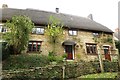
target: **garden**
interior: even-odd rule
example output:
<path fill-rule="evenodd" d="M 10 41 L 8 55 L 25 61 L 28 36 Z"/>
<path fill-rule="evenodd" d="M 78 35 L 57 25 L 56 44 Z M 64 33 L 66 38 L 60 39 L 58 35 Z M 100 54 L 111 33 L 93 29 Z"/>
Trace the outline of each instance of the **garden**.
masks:
<path fill-rule="evenodd" d="M 97 61 L 86 62 L 82 61 L 81 62 L 77 62 L 71 61 L 73 62 L 68 62 L 58 58 L 51 58 L 51 55 L 45 56 L 46 55 L 36 54 L 22 54 L 18 55 L 11 55 L 6 59 L 3 62 L 2 68 L 3 67 L 2 73 L 3 79 L 9 79 L 14 80 L 19 79 L 17 80 L 26 79 L 31 79 L 29 80 L 36 79 L 44 79 L 42 78 L 49 79 L 54 79 L 58 78 L 59 79 L 63 78 L 67 79 L 82 78 L 116 78 L 118 70 L 118 62 L 114 62 L 104 61 L 103 63 L 104 67 L 104 71 L 105 71 L 102 76 L 101 73 L 102 75 L 100 68 L 99 62 Z M 108 74 L 107 75 L 103 77 L 104 74 Z M 89 76 L 92 74 L 94 74 L 93 76 Z M 85 76 L 86 75 L 88 76 Z M 110 76 L 111 75 L 113 76 Z"/>

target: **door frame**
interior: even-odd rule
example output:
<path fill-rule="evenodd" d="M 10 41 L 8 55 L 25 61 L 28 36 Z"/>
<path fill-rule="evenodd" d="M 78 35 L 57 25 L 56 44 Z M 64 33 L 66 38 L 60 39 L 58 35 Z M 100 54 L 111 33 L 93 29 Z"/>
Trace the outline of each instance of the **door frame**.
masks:
<path fill-rule="evenodd" d="M 66 52 L 66 46 L 72 46 L 72 59 L 69 59 L 65 58 L 68 60 L 74 60 L 75 58 L 75 46 L 73 45 L 66 45 L 65 44 L 64 49 L 65 54 L 69 54 Z"/>
<path fill-rule="evenodd" d="M 110 56 L 111 52 L 111 49 L 110 51 L 111 46 L 107 45 L 103 45 L 104 54 L 105 58 L 106 61 L 106 59 L 110 61 L 111 61 L 111 54 Z M 108 51 L 108 53 L 107 53 L 109 57 L 110 58 L 106 58 L 107 55 L 105 53 L 105 49 L 109 50 Z"/>

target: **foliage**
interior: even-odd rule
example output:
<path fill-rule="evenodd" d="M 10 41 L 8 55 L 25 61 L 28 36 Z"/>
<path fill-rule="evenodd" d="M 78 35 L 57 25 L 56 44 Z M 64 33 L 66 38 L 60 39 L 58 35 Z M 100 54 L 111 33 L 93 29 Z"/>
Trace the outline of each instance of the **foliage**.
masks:
<path fill-rule="evenodd" d="M 56 58 L 54 52 L 49 52 L 48 56 L 48 60 L 51 62 L 56 61 Z"/>
<path fill-rule="evenodd" d="M 120 55 L 120 41 L 115 41 L 116 48 L 118 48 L 119 52 Z"/>
<path fill-rule="evenodd" d="M 67 58 L 67 53 L 65 53 L 61 56 L 64 58 Z"/>
<path fill-rule="evenodd" d="M 4 62 L 2 66 L 3 66 L 2 69 L 5 70 L 9 70 L 24 69 L 28 69 L 34 67 L 38 67 L 45 66 L 49 64 L 49 61 L 47 57 L 43 55 L 37 54 L 28 54 L 30 55 L 26 54 L 21 54 L 19 55 L 9 55 L 11 56 L 7 58 Z"/>
<path fill-rule="evenodd" d="M 31 63 L 29 60 L 29 62 L 27 62 L 32 64 L 30 65 L 35 67 L 31 67 L 24 69 L 19 69 L 17 68 L 9 70 L 3 70 L 3 75 L 5 75 L 11 77 L 13 76 L 13 78 L 22 78 L 24 77 L 27 78 L 25 77 L 29 78 L 33 78 L 37 79 L 44 78 L 50 79 L 51 78 L 55 79 L 56 78 L 62 78 L 63 74 L 63 65 L 65 68 L 65 77 L 66 79 L 79 77 L 80 76 L 84 75 L 97 73 L 97 71 L 96 71 L 99 66 L 98 67 L 99 63 L 100 62 L 83 62 L 75 63 L 75 62 L 70 64 L 58 65 L 49 65 L 45 66 L 47 63 L 46 64 L 47 58 L 45 58 L 38 56 L 41 60 L 39 60 L 35 58 L 37 55 L 33 57 L 36 59 L 31 59 L 33 58 L 30 59 L 34 61 L 35 60 L 37 61 Z M 117 65 L 116 63 L 112 64 L 109 62 L 106 64 L 105 62 L 106 66 L 108 65 L 111 69 L 118 66 L 115 65 Z M 24 64 L 20 65 L 23 66 L 27 64 L 28 63 L 25 62 L 23 61 Z M 45 62 L 42 61 L 43 58 Z M 11 64 L 10 62 L 6 64 Z M 42 64 L 44 63 L 44 68 Z M 19 64 L 21 63 L 17 63 L 15 64 Z M 4 65 L 3 69 L 5 67 Z M 12 66 L 7 66 L 10 67 Z M 27 58 L 26 62 L 27 60 L 28 60 Z M 109 65 L 110 63 L 110 67 Z M 20 76 L 24 76 L 22 77 Z"/>
<path fill-rule="evenodd" d="M 27 54 L 13 55 L 7 55 L 10 57 L 5 58 L 4 62 L 2 66 L 3 66 L 3 70 L 7 70 L 22 69 L 28 69 L 34 67 L 40 67 L 48 65 L 52 62 L 55 62 L 59 64 L 59 63 L 63 63 L 63 57 L 59 56 L 55 56 L 51 55 L 47 56 L 39 54 L 29 53 L 31 54 Z"/>
<path fill-rule="evenodd" d="M 115 41 L 116 47 L 117 48 L 118 48 L 119 53 L 118 58 L 119 68 L 119 72 L 117 77 L 120 78 L 120 39 L 119 41 Z"/>
<path fill-rule="evenodd" d="M 13 16 L 11 20 L 12 21 L 8 20 L 7 21 L 5 24 L 5 25 L 8 29 L 9 31 L 5 33 L 3 38 L 7 41 L 8 45 L 9 45 L 13 47 L 13 53 L 15 54 L 19 54 L 20 53 L 24 50 L 25 50 L 26 47 L 29 39 L 29 34 L 34 26 L 34 25 L 30 19 L 31 18 L 29 18 L 25 16 L 14 16 L 14 18 Z"/>
<path fill-rule="evenodd" d="M 59 40 L 61 37 L 63 33 L 63 28 L 62 30 L 63 26 L 60 22 L 61 21 L 56 18 L 52 16 L 50 16 L 49 21 L 49 23 L 46 30 L 46 33 L 49 37 L 51 45 L 52 43 L 53 45 L 53 51 L 55 54 L 55 48 L 56 44 L 60 41 Z"/>
<path fill-rule="evenodd" d="M 62 63 L 63 59 L 64 58 L 60 56 L 56 56 L 54 52 L 49 52 L 48 57 L 47 55 L 49 62 L 53 62 Z"/>
<path fill-rule="evenodd" d="M 113 43 L 113 40 L 111 36 L 107 36 L 109 37 L 104 37 L 101 39 L 103 43 Z"/>

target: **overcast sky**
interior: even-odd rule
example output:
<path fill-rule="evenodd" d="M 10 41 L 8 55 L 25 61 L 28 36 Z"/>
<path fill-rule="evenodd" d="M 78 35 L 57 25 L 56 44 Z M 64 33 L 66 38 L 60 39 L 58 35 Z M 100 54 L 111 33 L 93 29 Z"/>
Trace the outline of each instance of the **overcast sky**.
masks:
<path fill-rule="evenodd" d="M 0 6 L 2 6 L 2 4 L 7 4 L 9 8 L 16 8 L 23 9 L 30 8 L 42 10 L 46 11 L 50 11 L 55 12 L 55 8 L 58 7 L 60 9 L 60 13 L 63 13 L 75 15 L 79 16 L 86 17 L 90 14 L 93 14 L 93 20 L 97 22 L 102 24 L 102 25 L 106 26 L 112 30 L 114 31 L 118 26 L 118 4 L 119 0 L 18 0 L 20 1 L 16 0 L 0 0 Z"/>

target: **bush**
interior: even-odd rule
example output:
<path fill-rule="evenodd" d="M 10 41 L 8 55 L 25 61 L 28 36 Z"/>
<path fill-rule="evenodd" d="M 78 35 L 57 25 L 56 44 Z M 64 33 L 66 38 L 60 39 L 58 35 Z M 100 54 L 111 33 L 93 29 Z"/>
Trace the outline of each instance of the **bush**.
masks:
<path fill-rule="evenodd" d="M 15 69 L 13 70 L 18 69 L 28 69 L 34 67 L 38 67 L 45 66 L 49 64 L 48 58 L 46 56 L 38 54 L 22 54 L 18 55 L 10 55 L 9 58 L 7 58 L 4 62 L 2 66 L 4 67 L 1 69 L 6 70 L 12 70 Z"/>
<path fill-rule="evenodd" d="M 52 51 L 53 52 L 49 52 L 48 56 L 48 60 L 51 62 L 56 61 L 55 53 Z"/>
<path fill-rule="evenodd" d="M 49 62 L 54 62 L 61 63 L 63 61 L 63 57 L 55 55 L 55 53 L 51 52 L 49 52 L 48 57 L 47 55 Z"/>
<path fill-rule="evenodd" d="M 63 66 L 65 67 L 65 78 L 67 79 L 71 78 L 75 78 L 83 75 L 92 74 L 97 72 L 97 68 L 99 68 L 99 66 L 96 66 L 100 64 L 96 62 L 97 63 L 91 62 L 82 62 L 78 63 L 73 63 L 64 65 L 51 65 L 44 67 L 33 67 L 31 71 L 31 69 L 27 69 L 27 71 L 20 72 L 18 72 L 23 70 L 12 70 L 14 71 L 10 73 L 11 72 L 7 71 L 5 73 L 3 69 L 3 75 L 6 75 L 12 77 L 10 76 L 14 76 L 15 79 L 16 77 L 19 78 L 23 79 L 24 77 L 25 79 L 28 78 L 40 79 L 43 78 L 41 79 L 45 78 L 50 79 L 50 78 L 55 79 L 64 77 L 63 76 Z M 109 67 L 114 70 L 114 68 L 117 64 L 118 63 L 114 63 L 114 65 L 108 62 L 109 63 L 105 63 L 106 66 L 110 64 L 111 64 Z M 110 71 L 108 67 L 107 66 L 105 71 Z M 119 68 L 116 68 L 116 72 L 117 70 Z M 10 74 L 8 75 L 7 75 L 8 73 Z M 23 78 L 22 77 L 20 76 L 23 76 Z M 26 65 L 25 63 L 24 65 Z"/>

